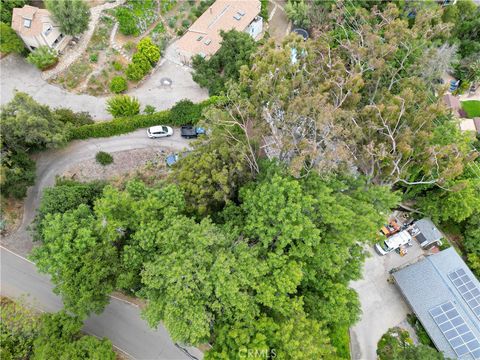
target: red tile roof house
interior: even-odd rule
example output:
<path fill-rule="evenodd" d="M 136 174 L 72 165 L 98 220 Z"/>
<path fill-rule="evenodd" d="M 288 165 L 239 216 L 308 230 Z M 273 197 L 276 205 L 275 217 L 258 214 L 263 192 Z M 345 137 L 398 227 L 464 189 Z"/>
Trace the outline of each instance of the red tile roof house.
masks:
<path fill-rule="evenodd" d="M 206 58 L 210 57 L 220 49 L 222 39 L 220 33 L 221 30 L 226 31 L 233 29 L 246 32 L 250 34 L 255 40 L 259 37 L 263 28 L 263 18 L 259 16 L 261 9 L 261 4 L 259 0 L 217 0 L 193 23 L 187 31 L 174 45 L 177 54 L 183 63 L 188 64 L 192 56 L 200 55 Z"/>
<path fill-rule="evenodd" d="M 60 32 L 59 28 L 53 21 L 48 10 L 39 8 L 32 6 L 26 5 L 22 8 L 14 8 L 12 15 L 12 28 L 24 42 L 29 50 L 31 51 L 41 46 L 47 46 L 56 50 L 59 51 L 63 50 L 70 40 L 72 36 L 66 36 Z"/>

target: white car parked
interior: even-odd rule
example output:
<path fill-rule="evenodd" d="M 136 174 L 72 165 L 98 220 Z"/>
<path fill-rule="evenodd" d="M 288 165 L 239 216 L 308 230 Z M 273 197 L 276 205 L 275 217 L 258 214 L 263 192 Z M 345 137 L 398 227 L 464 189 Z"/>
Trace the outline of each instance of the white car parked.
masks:
<path fill-rule="evenodd" d="M 162 125 L 160 126 L 154 126 L 147 129 L 147 136 L 150 138 L 158 138 L 171 136 L 173 134 L 173 130 L 171 127 Z"/>

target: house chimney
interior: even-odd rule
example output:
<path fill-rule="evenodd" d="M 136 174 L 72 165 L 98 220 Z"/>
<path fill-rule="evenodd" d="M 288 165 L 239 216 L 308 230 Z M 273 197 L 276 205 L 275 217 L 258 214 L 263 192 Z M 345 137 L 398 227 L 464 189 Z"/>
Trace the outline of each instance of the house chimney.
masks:
<path fill-rule="evenodd" d="M 209 7 L 210 13 L 211 15 L 212 13 L 212 6 Z"/>

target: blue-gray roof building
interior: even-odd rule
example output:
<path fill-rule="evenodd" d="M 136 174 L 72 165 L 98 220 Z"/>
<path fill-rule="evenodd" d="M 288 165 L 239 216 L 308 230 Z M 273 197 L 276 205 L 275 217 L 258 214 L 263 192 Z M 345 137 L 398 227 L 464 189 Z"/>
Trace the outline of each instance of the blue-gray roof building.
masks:
<path fill-rule="evenodd" d="M 416 263 L 393 273 L 397 285 L 408 303 L 428 333 L 438 350 L 443 352 L 447 358 L 467 360 L 480 359 L 480 283 L 453 247 L 451 247 L 436 254 L 431 255 Z"/>

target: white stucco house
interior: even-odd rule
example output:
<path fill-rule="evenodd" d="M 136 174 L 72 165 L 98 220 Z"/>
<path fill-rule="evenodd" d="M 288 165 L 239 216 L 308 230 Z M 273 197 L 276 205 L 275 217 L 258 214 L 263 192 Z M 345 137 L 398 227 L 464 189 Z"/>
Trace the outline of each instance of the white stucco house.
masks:
<path fill-rule="evenodd" d="M 49 11 L 45 9 L 41 9 L 33 6 L 26 5 L 22 8 L 14 8 L 12 15 L 12 27 L 13 29 L 25 43 L 28 49 L 32 51 L 41 46 L 47 46 L 58 51 L 63 50 L 70 40 L 72 36 L 67 36 L 61 33 L 59 26 L 56 25 L 52 19 Z"/>

